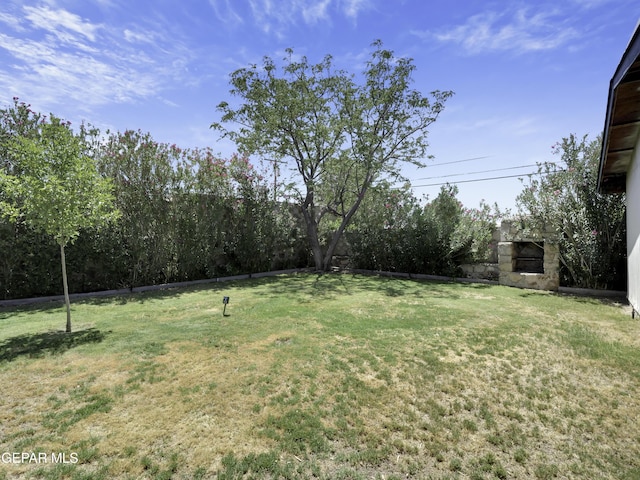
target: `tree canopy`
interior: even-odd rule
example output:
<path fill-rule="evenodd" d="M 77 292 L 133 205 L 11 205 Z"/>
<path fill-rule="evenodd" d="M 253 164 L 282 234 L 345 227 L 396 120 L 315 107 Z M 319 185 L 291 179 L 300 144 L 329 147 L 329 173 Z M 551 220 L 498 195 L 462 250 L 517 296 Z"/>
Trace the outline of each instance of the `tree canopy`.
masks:
<path fill-rule="evenodd" d="M 236 108 L 226 101 L 219 104 L 217 109 L 223 116 L 211 126 L 233 140 L 243 154 L 259 154 L 269 159 L 292 161 L 295 165 L 294 181 L 290 186 L 306 225 L 307 233 L 317 270 L 326 270 L 330 267 L 333 253 L 345 229 L 357 211 L 368 190 L 381 180 L 400 176 L 400 167 L 407 162 L 419 165 L 426 156 L 428 128 L 438 117 L 452 91 L 433 91 L 428 98 L 410 87 L 415 66 L 410 58 L 396 57 L 392 51 L 383 48 L 382 42 L 377 41 L 358 83 L 353 74 L 333 68 L 333 58 L 328 55 L 319 64 L 310 64 L 306 57 L 297 58 L 290 48 L 280 69 L 270 57 L 264 57 L 262 66 L 255 65 L 237 70 L 231 74 L 232 95 L 242 100 Z M 322 241 L 323 227 L 328 233 L 326 243 Z"/>

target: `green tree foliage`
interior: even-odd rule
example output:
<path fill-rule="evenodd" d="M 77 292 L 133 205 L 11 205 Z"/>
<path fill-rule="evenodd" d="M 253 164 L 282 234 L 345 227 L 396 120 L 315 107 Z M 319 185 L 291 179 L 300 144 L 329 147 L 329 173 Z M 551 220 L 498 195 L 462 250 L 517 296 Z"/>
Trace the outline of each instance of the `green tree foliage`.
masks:
<path fill-rule="evenodd" d="M 590 141 L 586 135 L 581 138 L 573 134 L 554 145 L 553 153 L 560 157 L 558 163 L 547 162 L 539 166 L 538 177 L 533 177 L 517 199 L 523 223 L 530 228 L 547 228 L 555 233 L 560 243 L 561 265 L 561 283 L 565 285 L 590 288 L 613 288 L 624 289 L 626 284 L 626 240 L 625 195 L 606 195 L 598 192 L 597 183 L 601 138 Z"/>
<path fill-rule="evenodd" d="M 217 158 L 209 149 L 185 149 L 155 141 L 150 134 L 137 131 L 84 136 L 83 152 L 93 158 L 101 175 L 110 180 L 120 217 L 103 228 L 84 226 L 77 239 L 65 248 L 68 264 L 70 291 L 81 292 L 208 278 L 224 275 L 288 268 L 308 265 L 308 248 L 298 231 L 300 226 L 287 203 L 276 203 L 269 185 L 246 157 L 235 155 L 228 159 Z M 14 253 L 0 257 L 0 297 L 9 298 L 58 294 L 63 281 L 59 269 L 52 268 L 60 254 L 56 241 L 23 221 L 9 222 L 6 215 L 0 218 L 0 248 Z M 7 149 L 19 138 L 39 138 L 43 117 L 22 103 L 2 111 L 0 118 L 0 158 L 6 182 L 13 181 L 18 165 Z M 15 207 L 7 195 L 8 188 L 0 190 L 7 214 Z"/>
<path fill-rule="evenodd" d="M 116 255 L 119 270 L 125 270 L 128 275 L 121 280 L 123 285 L 136 286 L 147 282 L 151 284 L 167 281 L 173 269 L 173 226 L 172 203 L 175 185 L 180 183 L 172 164 L 179 154 L 177 149 L 155 142 L 149 134 L 144 134 L 138 131 L 127 131 L 110 135 L 102 149 L 99 161 L 100 170 L 105 177 L 110 178 L 114 186 L 117 207 L 122 212 L 122 216 L 115 229 L 111 231 L 112 238 L 107 240 L 117 246 Z"/>
<path fill-rule="evenodd" d="M 101 176 L 110 182 L 119 219 L 100 228 L 91 224 L 82 224 L 66 249 L 69 291 L 78 292 L 137 286 L 278 269 L 309 266 L 311 257 L 306 226 L 301 210 L 287 201 L 276 201 L 275 185 L 265 179 L 246 156 L 235 155 L 227 159 L 218 158 L 210 149 L 185 149 L 155 141 L 150 134 L 137 131 L 99 134 L 83 130 L 79 134 L 63 139 L 81 138 L 82 155 L 93 159 Z M 488 208 L 467 211 L 457 202 L 455 188 L 445 188 L 437 198 L 423 206 L 410 194 L 410 188 L 394 189 L 381 173 L 367 189 L 349 227 L 347 238 L 354 267 L 427 273 L 455 274 L 458 263 L 480 256 L 489 213 Z M 0 256 L 0 284 L 4 298 L 59 294 L 62 276 L 58 267 L 60 247 L 52 237 L 26 221 L 13 194 L 19 187 L 9 187 L 27 162 L 17 161 L 16 148 L 32 144 L 23 142 L 26 138 L 40 145 L 43 127 L 53 122 L 30 110 L 28 105 L 17 103 L 0 115 L 0 158 L 5 186 L 0 192 L 6 214 L 19 215 L 16 223 L 0 218 L 0 247 L 13 255 Z M 317 198 L 336 198 L 331 191 L 343 176 L 352 176 L 350 181 L 343 183 L 345 202 L 356 197 L 358 172 L 351 163 L 332 160 L 333 164 L 318 181 Z M 345 219 L 342 215 L 327 213 L 318 225 L 319 242 L 327 248 Z M 63 132 L 70 133 L 70 127 L 54 118 Z M 331 207 L 339 212 L 343 209 L 337 202 Z"/>
<path fill-rule="evenodd" d="M 67 312 L 66 332 L 71 332 L 71 321 L 65 258 L 65 246 L 76 239 L 82 229 L 99 225 L 114 219 L 117 211 L 113 209 L 110 182 L 100 176 L 91 157 L 86 152 L 87 145 L 86 140 L 92 134 L 82 126 L 79 134 L 74 134 L 69 124 L 52 115 L 49 119 L 43 119 L 38 124 L 39 115 L 27 121 L 34 126 L 23 135 L 6 136 L 4 140 L 5 168 L 0 171 L 0 189 L 2 193 L 0 200 L 0 213 L 15 222 L 24 222 L 36 230 L 53 237 L 60 249 L 63 283 Z M 14 101 L 14 110 L 19 110 L 13 116 L 21 117 L 27 107 Z"/>
<path fill-rule="evenodd" d="M 434 200 L 421 206 L 407 187 L 403 189 L 375 188 L 365 201 L 347 235 L 351 249 L 351 259 L 354 267 L 358 268 L 451 276 L 459 274 L 459 266 L 464 263 L 482 261 L 488 256 L 493 232 L 496 227 L 496 219 L 499 214 L 483 202 L 478 209 L 464 208 L 457 198 L 457 187 L 445 185 Z"/>
<path fill-rule="evenodd" d="M 0 285 L 2 289 L 1 295 L 5 297 L 11 294 L 13 290 L 28 291 L 32 284 L 37 283 L 44 285 L 49 283 L 49 271 L 40 266 L 49 265 L 52 256 L 46 236 L 39 235 L 23 223 L 15 222 L 9 222 L 7 218 L 0 215 L 0 252 L 15 252 L 11 255 L 0 255 Z M 38 125 L 42 119 L 41 115 L 31 110 L 30 106 L 14 97 L 12 107 L 0 110 L 0 165 L 3 172 L 8 175 L 15 175 L 17 166 L 11 160 L 8 153 L 9 141 L 17 136 L 32 136 L 36 134 Z M 4 189 L 0 189 L 0 202 L 10 207 L 10 200 L 6 195 Z M 54 254 L 58 253 L 56 248 Z"/>
<path fill-rule="evenodd" d="M 262 177 L 247 158 L 235 155 L 227 160 L 218 158 L 208 149 L 185 149 L 154 141 L 150 134 L 137 131 L 111 134 L 100 153 L 100 167 L 104 175 L 113 180 L 118 207 L 123 216 L 111 233 L 118 250 L 112 253 L 118 260 L 123 285 L 131 286 L 206 278 L 218 275 L 267 270 L 277 265 L 276 250 L 287 247 L 283 243 L 285 225 Z"/>
<path fill-rule="evenodd" d="M 385 178 L 398 176 L 401 165 L 407 162 L 419 164 L 418 160 L 425 157 L 427 146 L 427 129 L 436 120 L 451 92 L 434 91 L 429 98 L 410 88 L 411 75 L 415 68 L 410 59 L 396 57 L 378 41 L 358 84 L 352 74 L 333 69 L 331 56 L 326 56 L 322 62 L 312 66 L 305 56 L 297 60 L 290 49 L 280 73 L 273 59 L 265 57 L 262 65 L 237 70 L 231 76 L 232 94 L 242 100 L 237 109 L 224 101 L 217 108 L 222 114 L 221 120 L 211 125 L 236 142 L 240 149 L 247 154 L 258 153 L 270 158 L 292 160 L 295 164 L 296 180 L 293 184 L 296 201 L 306 225 L 307 234 L 317 270 L 327 270 L 330 266 L 334 251 L 343 233 L 358 210 L 369 189 Z M 327 231 L 327 224 L 336 225 L 326 242 L 322 243 L 322 230 Z"/>

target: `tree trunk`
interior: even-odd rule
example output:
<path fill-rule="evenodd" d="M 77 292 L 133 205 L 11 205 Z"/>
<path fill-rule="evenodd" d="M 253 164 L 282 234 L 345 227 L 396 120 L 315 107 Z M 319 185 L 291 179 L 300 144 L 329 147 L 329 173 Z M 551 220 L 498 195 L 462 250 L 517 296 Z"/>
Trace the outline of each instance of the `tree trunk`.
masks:
<path fill-rule="evenodd" d="M 63 286 L 66 308 L 67 317 L 66 328 L 66 332 L 68 333 L 72 332 L 71 323 L 70 301 L 69 297 L 67 277 L 66 266 L 66 260 L 64 246 L 63 244 L 60 244 L 61 258 L 62 270 L 63 282 Z"/>
<path fill-rule="evenodd" d="M 316 270 L 321 272 L 323 269 L 323 258 L 322 249 L 318 235 L 318 226 L 313 199 L 314 199 L 314 192 L 308 188 L 305 200 L 300 207 L 307 229 L 307 234 L 312 251 Z"/>
<path fill-rule="evenodd" d="M 349 223 L 359 207 L 365 194 L 368 189 L 368 185 L 365 185 L 360 192 L 356 201 L 343 218 L 339 228 L 335 231 L 329 244 L 324 258 L 323 267 L 326 272 L 331 268 L 331 262 L 336 248 L 340 239 Z"/>
<path fill-rule="evenodd" d="M 372 178 L 368 176 L 359 192 L 358 197 L 347 213 L 343 216 L 342 221 L 339 227 L 333 234 L 330 242 L 324 255 L 322 249 L 318 235 L 318 225 L 313 208 L 313 193 L 308 191 L 306 201 L 301 207 L 302 213 L 307 227 L 307 231 L 313 254 L 316 271 L 329 271 L 331 267 L 332 258 L 339 241 L 352 218 L 358 209 L 368 189 Z"/>
<path fill-rule="evenodd" d="M 318 230 L 317 225 L 314 220 L 306 211 L 302 211 L 307 225 L 307 233 L 312 251 L 316 270 L 321 271 L 323 270 L 323 258 L 322 249 L 318 235 Z"/>
<path fill-rule="evenodd" d="M 326 271 L 330 270 L 334 253 L 339 241 L 343 234 L 346 224 L 343 219 L 343 221 L 338 230 L 335 231 L 325 253 L 323 264 L 323 269 Z"/>

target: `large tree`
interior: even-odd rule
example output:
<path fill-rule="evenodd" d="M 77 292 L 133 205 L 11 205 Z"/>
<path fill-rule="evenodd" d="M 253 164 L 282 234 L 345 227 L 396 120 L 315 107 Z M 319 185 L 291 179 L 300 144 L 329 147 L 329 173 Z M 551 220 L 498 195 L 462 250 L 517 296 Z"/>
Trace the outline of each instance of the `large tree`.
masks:
<path fill-rule="evenodd" d="M 383 179 L 399 177 L 402 164 L 409 162 L 421 166 L 427 150 L 427 129 L 437 119 L 452 91 L 434 91 L 427 97 L 410 88 L 414 66 L 411 59 L 396 57 L 392 51 L 384 49 L 380 41 L 375 41 L 373 53 L 359 79 L 343 70 L 334 70 L 331 56 L 326 56 L 322 62 L 312 65 L 305 56 L 297 59 L 290 48 L 281 70 L 270 57 L 264 57 L 262 66 L 253 65 L 233 72 L 231 76 L 232 95 L 241 98 L 238 107 L 224 101 L 217 106 L 222 118 L 211 126 L 234 141 L 243 154 L 259 154 L 270 160 L 292 160 L 295 164 L 296 177 L 291 186 L 305 222 L 316 270 L 328 270 L 337 244 L 368 191 Z M 323 228 L 330 232 L 325 242 L 322 237 Z"/>
<path fill-rule="evenodd" d="M 87 153 L 91 147 L 88 140 L 94 135 L 83 126 L 78 134 L 74 134 L 69 124 L 52 115 L 47 119 L 43 118 L 27 135 L 14 135 L 3 138 L 4 168 L 0 170 L 0 214 L 14 221 L 21 221 L 46 234 L 53 236 L 60 248 L 64 292 L 67 314 L 66 332 L 71 332 L 71 313 L 66 271 L 65 246 L 77 238 L 81 229 L 98 225 L 115 217 L 117 213 L 114 209 L 110 182 L 99 175 L 93 160 Z M 14 108 L 24 110 L 25 104 L 16 104 Z M 25 112 L 29 115 L 35 115 L 40 119 L 38 114 Z"/>

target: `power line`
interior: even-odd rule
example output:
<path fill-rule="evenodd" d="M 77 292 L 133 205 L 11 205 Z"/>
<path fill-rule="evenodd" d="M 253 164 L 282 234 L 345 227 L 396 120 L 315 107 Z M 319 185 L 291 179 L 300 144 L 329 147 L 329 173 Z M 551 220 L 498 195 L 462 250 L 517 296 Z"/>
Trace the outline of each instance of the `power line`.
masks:
<path fill-rule="evenodd" d="M 469 183 L 486 181 L 504 179 L 510 178 L 523 177 L 527 176 L 530 177 L 537 174 L 544 176 L 548 174 L 536 172 L 531 172 L 529 173 L 514 175 L 493 177 L 476 179 L 456 181 L 452 182 L 448 182 L 436 183 L 420 185 L 410 185 L 414 188 L 422 187 L 439 186 L 450 184 L 454 184 Z M 566 170 L 558 170 L 549 174 L 561 172 Z"/>
<path fill-rule="evenodd" d="M 484 159 L 489 158 L 492 156 L 490 155 L 488 156 L 484 156 L 476 157 L 465 159 L 454 161 L 439 163 L 431 164 L 428 166 L 433 167 L 444 165 L 447 165 L 460 163 L 467 162 Z"/>
<path fill-rule="evenodd" d="M 510 170 L 523 168 L 527 168 L 537 166 L 537 164 L 530 164 L 526 165 L 510 167 L 495 169 L 479 171 L 444 175 L 440 176 L 426 177 L 415 179 L 416 180 L 427 180 L 460 176 L 494 172 Z"/>

